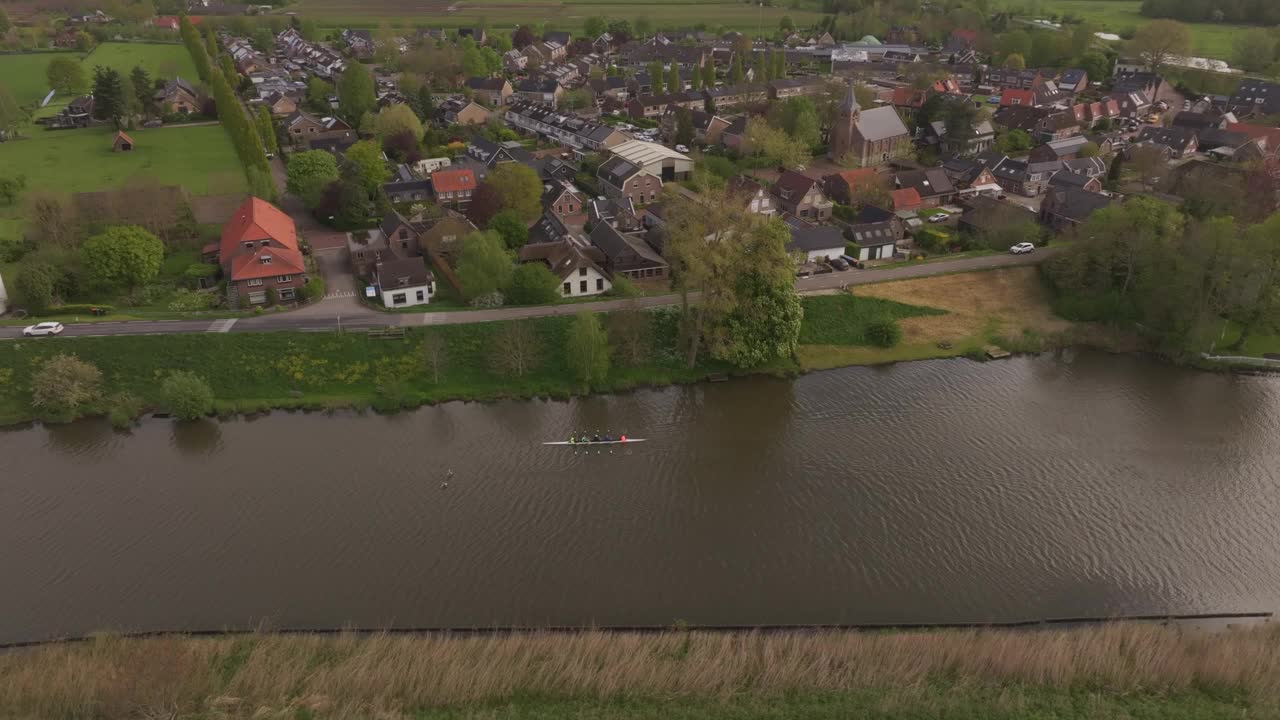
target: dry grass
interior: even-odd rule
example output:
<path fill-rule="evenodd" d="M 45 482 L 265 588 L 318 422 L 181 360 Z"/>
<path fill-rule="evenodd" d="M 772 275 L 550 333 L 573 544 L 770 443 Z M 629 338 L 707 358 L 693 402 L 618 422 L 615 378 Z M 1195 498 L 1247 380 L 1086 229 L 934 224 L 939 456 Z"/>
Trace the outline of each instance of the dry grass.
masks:
<path fill-rule="evenodd" d="M 164 637 L 147 639 L 101 638 L 82 644 L 53 645 L 0 655 L 0 716 L 9 717 L 70 718 L 182 717 L 273 717 L 305 707 L 329 717 L 393 716 L 426 708 L 500 701 L 514 697 L 703 699 L 872 690 L 903 692 L 940 682 L 956 689 L 1048 688 L 1115 695 L 1202 692 L 1237 695 L 1258 709 L 1274 706 L 1280 690 L 1280 630 L 1263 627 L 1215 635 L 1191 634 L 1152 625 L 1117 624 L 1084 629 L 1041 631 L 991 630 L 882 633 L 822 631 L 783 634 L 713 633 L 614 634 L 588 631 L 575 634 L 530 633 L 487 635 L 258 635 L 209 638 Z"/>

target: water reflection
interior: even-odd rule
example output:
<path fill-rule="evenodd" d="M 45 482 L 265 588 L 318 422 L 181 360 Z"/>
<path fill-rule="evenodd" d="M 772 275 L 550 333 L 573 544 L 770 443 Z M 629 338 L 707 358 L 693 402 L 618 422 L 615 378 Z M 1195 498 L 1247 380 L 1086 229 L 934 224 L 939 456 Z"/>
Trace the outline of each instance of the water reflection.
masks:
<path fill-rule="evenodd" d="M 192 421 L 171 421 L 170 443 L 180 454 L 190 457 L 206 456 L 222 450 L 222 427 L 219 422 L 206 419 Z"/>

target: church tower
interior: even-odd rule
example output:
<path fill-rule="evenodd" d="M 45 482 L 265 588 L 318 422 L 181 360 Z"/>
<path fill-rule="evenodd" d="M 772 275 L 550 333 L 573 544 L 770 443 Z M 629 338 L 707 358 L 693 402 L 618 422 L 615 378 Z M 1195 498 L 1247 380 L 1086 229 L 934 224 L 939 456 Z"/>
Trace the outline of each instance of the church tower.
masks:
<path fill-rule="evenodd" d="M 854 85 L 850 82 L 846 95 L 839 108 L 838 115 L 830 134 L 829 143 L 829 156 L 834 160 L 838 161 L 845 157 L 853 148 L 855 132 L 861 109 L 855 94 Z"/>

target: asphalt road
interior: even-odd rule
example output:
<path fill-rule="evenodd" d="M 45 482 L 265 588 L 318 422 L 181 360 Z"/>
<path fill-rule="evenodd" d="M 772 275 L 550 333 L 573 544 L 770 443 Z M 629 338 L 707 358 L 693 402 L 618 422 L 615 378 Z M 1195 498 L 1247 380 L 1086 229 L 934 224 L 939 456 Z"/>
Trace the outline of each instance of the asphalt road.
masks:
<path fill-rule="evenodd" d="M 680 295 L 669 295 L 562 305 L 396 314 L 378 312 L 353 303 L 350 298 L 332 298 L 298 311 L 234 319 L 214 320 L 175 320 L 66 323 L 62 337 L 85 337 L 220 332 L 310 331 L 356 330 L 392 326 L 406 327 L 495 321 L 575 314 L 580 311 L 605 312 L 631 306 L 654 307 L 680 304 Z M 997 255 L 922 263 L 879 269 L 853 270 L 797 279 L 797 290 L 803 294 L 818 293 L 850 286 L 988 269 L 1037 264 L 1054 253 L 1052 249 L 1044 249 L 1028 255 Z M 22 337 L 22 327 L 0 327 L 0 339 L 13 339 Z"/>

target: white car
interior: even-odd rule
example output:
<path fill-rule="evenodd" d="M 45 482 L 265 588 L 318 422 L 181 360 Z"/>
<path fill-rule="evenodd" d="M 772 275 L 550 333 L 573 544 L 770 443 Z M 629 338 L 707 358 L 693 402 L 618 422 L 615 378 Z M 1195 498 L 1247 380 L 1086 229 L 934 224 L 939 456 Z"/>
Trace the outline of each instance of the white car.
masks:
<path fill-rule="evenodd" d="M 941 223 L 947 221 L 949 215 L 945 213 L 938 213 L 929 217 L 928 220 L 929 223 Z"/>
<path fill-rule="evenodd" d="M 686 153 L 691 152 L 687 146 L 680 144 L 675 146 L 675 151 L 682 153 Z"/>
<path fill-rule="evenodd" d="M 1031 243 L 1027 242 L 1024 242 L 1013 245 L 1010 249 L 1011 254 L 1025 254 L 1034 252 L 1035 246 Z"/>
<path fill-rule="evenodd" d="M 49 336 L 53 336 L 62 333 L 65 328 L 60 322 L 44 322 L 24 328 L 23 335 L 28 337 Z"/>

